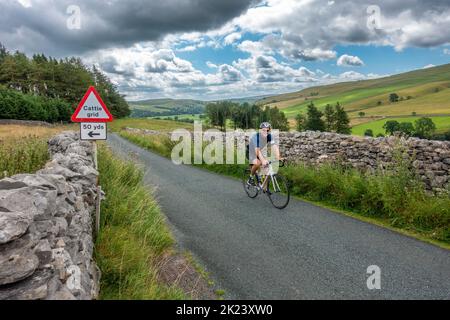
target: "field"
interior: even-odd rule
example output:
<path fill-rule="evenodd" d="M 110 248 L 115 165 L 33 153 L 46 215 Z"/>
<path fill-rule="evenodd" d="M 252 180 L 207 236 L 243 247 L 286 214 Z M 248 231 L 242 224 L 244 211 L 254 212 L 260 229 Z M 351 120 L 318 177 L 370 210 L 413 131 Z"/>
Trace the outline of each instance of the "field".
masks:
<path fill-rule="evenodd" d="M 129 127 L 141 129 L 157 130 L 163 132 L 169 132 L 175 129 L 184 128 L 189 130 L 193 130 L 193 124 L 187 123 L 178 122 L 169 120 L 163 120 L 142 118 L 136 119 L 130 118 L 125 119 L 118 119 L 113 122 L 109 124 L 109 128 L 114 131 L 119 131 L 124 128 Z"/>
<path fill-rule="evenodd" d="M 277 106 L 282 109 L 291 121 L 299 113 L 305 113 L 308 105 L 312 100 L 319 109 L 323 109 L 328 104 L 335 105 L 338 101 L 349 114 L 353 125 L 369 122 L 379 118 L 389 116 L 402 117 L 411 116 L 414 112 L 418 115 L 425 116 L 450 115 L 450 64 L 427 69 L 419 70 L 380 79 L 348 82 L 310 88 L 297 92 L 270 97 L 257 102 L 261 105 Z M 391 93 L 397 93 L 401 101 L 393 103 L 388 100 Z M 359 117 L 359 112 L 365 112 L 365 117 Z"/>
<path fill-rule="evenodd" d="M 199 114 L 192 115 L 190 114 L 179 114 L 181 115 L 167 116 L 161 116 L 160 119 L 165 119 L 163 120 L 169 119 L 174 120 L 176 116 L 179 120 L 187 120 L 185 119 L 191 120 L 203 122 L 201 121 L 205 120 L 200 118 L 201 115 Z M 153 119 L 158 117 L 150 117 L 150 119 Z"/>
<path fill-rule="evenodd" d="M 52 127 L 36 126 L 14 125 L 0 125 L 0 178 L 7 176 L 11 176 L 20 173 L 33 173 L 43 167 L 49 158 L 47 147 L 47 139 L 61 131 L 75 128 L 72 126 L 60 126 Z"/>
<path fill-rule="evenodd" d="M 140 101 L 129 102 L 132 112 L 131 117 L 136 118 L 144 117 L 169 116 L 173 116 L 179 114 L 190 115 L 203 113 L 206 102 L 196 100 L 184 99 L 152 99 Z"/>
<path fill-rule="evenodd" d="M 355 135 L 363 136 L 365 131 L 368 129 L 372 129 L 375 136 L 379 134 L 385 134 L 385 129 L 384 131 L 383 126 L 387 121 L 394 120 L 400 122 L 410 122 L 414 124 L 415 121 L 421 117 L 400 117 L 398 118 L 394 117 L 392 118 L 387 118 L 357 125 L 352 128 L 352 134 Z M 431 118 L 435 124 L 437 129 L 436 133 L 442 132 L 446 132 L 444 131 L 450 130 L 450 116 L 445 117 L 431 117 Z"/>

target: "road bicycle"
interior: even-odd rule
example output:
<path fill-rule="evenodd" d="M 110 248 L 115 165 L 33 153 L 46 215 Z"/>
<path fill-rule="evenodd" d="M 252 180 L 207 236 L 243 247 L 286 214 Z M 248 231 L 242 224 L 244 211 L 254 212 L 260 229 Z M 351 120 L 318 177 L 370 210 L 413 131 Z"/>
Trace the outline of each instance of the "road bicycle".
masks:
<path fill-rule="evenodd" d="M 278 209 L 282 209 L 286 208 L 290 200 L 290 186 L 288 180 L 283 176 L 274 172 L 271 160 L 263 171 L 267 171 L 262 175 L 258 174 L 261 178 L 259 182 L 254 179 L 250 179 L 251 171 L 250 167 L 245 170 L 243 177 L 243 187 L 249 198 L 256 198 L 261 192 L 266 194 L 269 198 L 273 206 Z M 286 161 L 282 160 L 279 167 L 283 167 Z"/>

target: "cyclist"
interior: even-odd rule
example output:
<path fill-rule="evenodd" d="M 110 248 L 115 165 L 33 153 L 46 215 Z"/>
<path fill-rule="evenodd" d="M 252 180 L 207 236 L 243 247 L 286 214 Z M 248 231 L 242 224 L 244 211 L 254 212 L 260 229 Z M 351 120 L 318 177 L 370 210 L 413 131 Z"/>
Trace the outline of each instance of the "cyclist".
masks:
<path fill-rule="evenodd" d="M 280 156 L 279 148 L 271 134 L 272 126 L 268 121 L 261 123 L 259 132 L 255 134 L 250 138 L 249 143 L 249 153 L 248 151 L 249 162 L 251 166 L 251 174 L 248 181 L 249 184 L 254 184 L 255 182 L 252 176 L 255 176 L 258 183 L 260 183 L 260 179 L 257 173 L 261 166 L 266 167 L 269 163 L 262 151 L 266 151 L 267 145 L 271 146 L 276 159 L 279 160 L 284 160 Z"/>

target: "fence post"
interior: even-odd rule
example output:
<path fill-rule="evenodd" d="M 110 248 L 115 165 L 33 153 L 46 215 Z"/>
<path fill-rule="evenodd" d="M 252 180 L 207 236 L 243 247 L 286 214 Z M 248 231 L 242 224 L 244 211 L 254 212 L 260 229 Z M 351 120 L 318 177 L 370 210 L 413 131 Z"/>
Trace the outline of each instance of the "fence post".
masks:
<path fill-rule="evenodd" d="M 101 201 L 101 187 L 98 182 L 98 176 L 97 178 L 96 189 L 97 197 L 96 201 L 95 228 L 95 233 L 96 237 L 98 236 L 100 228 L 100 221 Z M 97 142 L 93 140 L 93 153 L 94 167 L 97 171 L 98 169 L 98 157 Z"/>
<path fill-rule="evenodd" d="M 97 186 L 97 192 L 96 211 L 96 220 L 95 224 L 96 232 L 96 236 L 98 236 L 100 229 L 100 223 L 101 205 L 101 186 Z"/>

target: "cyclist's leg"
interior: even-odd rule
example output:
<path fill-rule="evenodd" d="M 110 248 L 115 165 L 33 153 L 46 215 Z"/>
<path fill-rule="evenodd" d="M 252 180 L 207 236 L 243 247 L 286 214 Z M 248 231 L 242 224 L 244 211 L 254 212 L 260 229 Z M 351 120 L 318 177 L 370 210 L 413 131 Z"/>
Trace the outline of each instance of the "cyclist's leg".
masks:
<path fill-rule="evenodd" d="M 255 175 L 260 168 L 262 164 L 262 163 L 257 157 L 255 160 L 254 158 L 252 162 L 251 173 L 253 175 Z"/>

